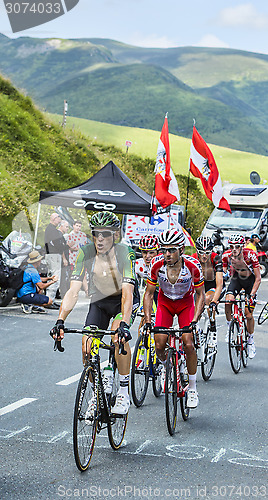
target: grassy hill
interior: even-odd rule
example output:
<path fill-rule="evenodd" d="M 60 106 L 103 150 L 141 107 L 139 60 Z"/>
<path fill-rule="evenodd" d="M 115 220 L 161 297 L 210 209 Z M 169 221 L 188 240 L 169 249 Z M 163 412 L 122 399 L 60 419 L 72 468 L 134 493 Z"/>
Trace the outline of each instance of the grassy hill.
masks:
<path fill-rule="evenodd" d="M 127 155 L 118 148 L 99 143 L 93 143 L 79 131 L 65 130 L 40 112 L 33 104 L 30 98 L 23 95 L 8 81 L 0 77 L 0 233 L 5 236 L 11 231 L 13 219 L 20 213 L 24 214 L 31 228 L 31 224 L 35 225 L 36 213 L 32 213 L 31 204 L 38 202 L 40 190 L 60 190 L 78 185 L 90 177 L 111 159 L 127 176 L 148 193 L 151 193 L 154 181 L 154 160 L 133 155 Z M 191 180 L 189 215 L 188 222 L 196 238 L 212 209 L 211 204 L 200 191 L 195 180 Z M 178 176 L 182 200 L 180 204 L 185 204 L 187 179 L 185 176 Z M 54 208 L 42 210 L 41 229 L 48 223 L 49 215 Z M 88 227 L 86 211 L 72 209 L 74 217 L 79 216 Z"/>
<path fill-rule="evenodd" d="M 71 117 L 67 117 L 67 128 L 74 129 L 80 132 L 89 139 L 91 145 L 100 143 L 108 146 L 113 145 L 125 152 L 126 152 L 125 140 L 131 140 L 132 144 L 128 152 L 128 156 L 138 155 L 144 159 L 151 158 L 154 164 L 156 157 L 156 153 L 160 135 L 157 131 L 113 125 L 89 120 Z M 209 144 L 220 172 L 221 178 L 223 182 L 245 183 L 250 183 L 250 173 L 254 170 L 260 174 L 262 180 L 268 180 L 268 157 L 231 149 Z M 189 166 L 190 144 L 192 140 L 171 134 L 169 136 L 170 141 L 171 161 L 173 171 L 177 174 L 187 175 Z M 59 115 L 47 114 L 56 123 L 60 123 L 63 118 Z"/>
<path fill-rule="evenodd" d="M 60 39 L 36 39 L 25 37 L 12 40 L 0 34 L 0 71 L 10 77 L 15 84 L 34 98 L 37 104 L 48 111 L 61 113 L 64 98 L 68 100 L 70 115 L 114 124 L 161 130 L 164 114 L 169 110 L 170 132 L 186 137 L 191 137 L 193 118 L 196 119 L 198 130 L 211 143 L 242 150 L 268 155 L 268 111 L 267 84 L 268 56 L 229 49 L 209 49 L 193 47 L 183 47 L 167 49 L 149 49 L 131 46 L 111 40 L 95 39 L 64 40 Z"/>

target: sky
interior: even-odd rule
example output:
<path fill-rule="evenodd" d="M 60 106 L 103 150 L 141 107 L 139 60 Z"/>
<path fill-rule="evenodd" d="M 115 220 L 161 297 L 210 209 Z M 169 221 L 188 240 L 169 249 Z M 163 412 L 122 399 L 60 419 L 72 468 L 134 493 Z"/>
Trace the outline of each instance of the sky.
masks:
<path fill-rule="evenodd" d="M 230 48 L 268 54 L 268 0 L 257 0 L 246 2 L 235 0 L 120 0 L 81 0 L 73 9 L 56 19 L 40 26 L 13 34 L 9 22 L 4 6 L 4 0 L 0 0 L 0 33 L 12 38 L 23 36 L 46 38 L 109 38 L 133 45 L 145 47 L 159 47 L 163 48 L 179 46 L 197 46 Z M 36 0 L 36 3 L 49 2 L 49 0 Z M 28 0 L 16 0 L 21 3 Z"/>

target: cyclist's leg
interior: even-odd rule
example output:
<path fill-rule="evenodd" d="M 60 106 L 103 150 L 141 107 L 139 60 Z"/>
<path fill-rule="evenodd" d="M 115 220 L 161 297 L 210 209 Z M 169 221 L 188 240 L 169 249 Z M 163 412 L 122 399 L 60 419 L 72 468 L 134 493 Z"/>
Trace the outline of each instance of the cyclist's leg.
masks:
<path fill-rule="evenodd" d="M 195 375 L 197 370 L 197 358 L 196 351 L 194 346 L 193 337 L 192 333 L 185 333 L 182 335 L 182 339 L 186 356 L 186 362 L 189 375 Z M 194 299 L 192 295 L 190 298 L 178 300 L 178 308 L 177 313 L 180 329 L 190 324 L 194 316 Z"/>
<path fill-rule="evenodd" d="M 246 306 L 245 309 L 245 313 L 247 321 L 247 330 L 249 335 L 248 340 L 249 358 L 253 358 L 256 354 L 256 350 L 254 340 L 254 327 L 255 323 L 254 319 L 253 314 L 255 308 L 255 304 L 251 306 Z M 255 278 L 252 274 L 246 281 L 244 288 L 247 295 L 251 293 L 255 279 Z"/>
<path fill-rule="evenodd" d="M 90 303 L 88 314 L 85 321 L 85 326 L 95 325 L 102 329 L 107 329 L 108 327 L 110 318 L 105 311 L 102 306 L 102 300 Z M 82 356 L 83 364 L 85 364 L 86 353 L 88 357 L 90 353 L 91 341 L 86 335 L 83 335 L 82 340 Z"/>
<path fill-rule="evenodd" d="M 234 300 L 235 296 L 241 291 L 242 287 L 242 286 L 239 280 L 237 273 L 234 273 L 233 277 L 232 277 L 226 293 L 226 301 Z M 225 304 L 225 309 L 226 319 L 229 327 L 230 322 L 232 318 L 232 304 Z"/>
<path fill-rule="evenodd" d="M 174 314 L 173 314 L 170 306 L 172 305 L 170 300 L 166 297 L 160 291 L 158 297 L 158 303 L 156 313 L 155 326 L 161 327 L 168 328 L 172 327 Z M 166 360 L 165 346 L 167 341 L 168 335 L 164 334 L 157 333 L 154 335 L 156 352 L 158 358 L 163 362 Z"/>

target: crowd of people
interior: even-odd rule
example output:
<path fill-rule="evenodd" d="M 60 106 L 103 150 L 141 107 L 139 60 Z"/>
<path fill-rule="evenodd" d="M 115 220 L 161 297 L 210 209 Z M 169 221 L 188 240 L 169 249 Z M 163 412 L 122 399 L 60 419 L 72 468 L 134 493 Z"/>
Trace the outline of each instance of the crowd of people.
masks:
<path fill-rule="evenodd" d="M 249 336 L 249 359 L 256 355 L 254 339 L 254 322 L 253 313 L 256 302 L 257 292 L 261 282 L 259 261 L 255 250 L 246 243 L 243 236 L 236 234 L 229 237 L 227 250 L 221 255 L 215 252 L 213 239 L 201 236 L 196 240 L 196 254 L 185 255 L 185 237 L 181 228 L 164 230 L 158 237 L 149 234 L 142 237 L 139 246 L 141 257 L 137 259 L 132 247 L 120 241 L 120 220 L 113 212 L 102 211 L 94 214 L 90 219 L 91 238 L 81 231 L 81 222 L 76 220 L 70 233 L 68 224 L 55 213 L 51 215 L 45 234 L 46 260 L 51 276 L 43 278 L 38 274 L 38 266 L 42 257 L 36 249 L 30 253 L 25 271 L 25 283 L 17 294 L 23 308 L 29 307 L 33 308 L 59 308 L 55 303 L 57 288 L 61 290 L 62 296 L 57 322 L 50 332 L 53 339 L 63 341 L 65 320 L 76 304 L 80 291 L 83 287 L 89 297 L 89 309 L 83 326 L 94 325 L 106 330 L 111 322 L 112 340 L 115 345 L 120 385 L 113 411 L 117 414 L 126 414 L 130 404 L 128 388 L 131 357 L 129 342 L 131 338 L 130 328 L 134 320 L 140 302 L 138 281 L 143 282 L 145 290 L 142 300 L 144 318 L 141 326 L 146 334 L 152 331 L 152 312 L 155 306 L 155 327 L 171 328 L 175 317 L 183 331 L 182 338 L 189 378 L 189 386 L 187 390 L 187 407 L 196 408 L 199 402 L 196 384 L 197 360 L 194 337 L 198 322 L 206 305 L 211 316 L 211 329 L 208 341 L 209 347 L 217 346 L 217 334 L 214 322 L 216 307 L 226 292 L 225 312 L 228 332 L 232 314 L 232 301 L 243 288 L 247 296 L 245 311 Z M 157 333 L 154 338 L 158 363 L 163 365 L 162 376 L 165 372 L 167 334 Z M 84 365 L 90 354 L 90 344 L 83 336 L 82 345 L 82 358 Z M 127 355 L 119 356 L 119 340 L 123 342 Z M 254 245 L 257 236 L 253 235 L 250 243 Z M 94 411 L 94 401 L 88 412 Z M 69 270 L 63 280 L 65 268 Z M 229 284 L 226 291 L 226 281 L 230 278 Z"/>

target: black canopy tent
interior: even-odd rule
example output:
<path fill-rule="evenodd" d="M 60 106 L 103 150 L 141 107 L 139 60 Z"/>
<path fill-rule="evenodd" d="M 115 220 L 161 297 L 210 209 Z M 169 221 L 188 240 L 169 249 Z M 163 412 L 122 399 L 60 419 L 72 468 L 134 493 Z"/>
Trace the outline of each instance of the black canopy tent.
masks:
<path fill-rule="evenodd" d="M 95 211 L 107 210 L 115 213 L 146 216 L 151 217 L 151 196 L 141 189 L 133 182 L 110 160 L 106 165 L 90 178 L 82 184 L 66 190 L 58 191 L 40 191 L 39 204 L 34 241 L 34 246 L 36 243 L 39 221 L 41 204 L 45 204 L 53 206 L 57 206 L 77 208 L 82 208 Z"/>
<path fill-rule="evenodd" d="M 151 217 L 151 196 L 141 189 L 133 182 L 110 160 L 107 164 L 94 175 L 82 184 L 66 190 L 52 192 L 50 191 L 41 191 L 40 196 L 39 203 L 51 205 L 78 208 L 83 208 L 87 210 L 108 210 L 115 213 L 147 216 Z"/>

